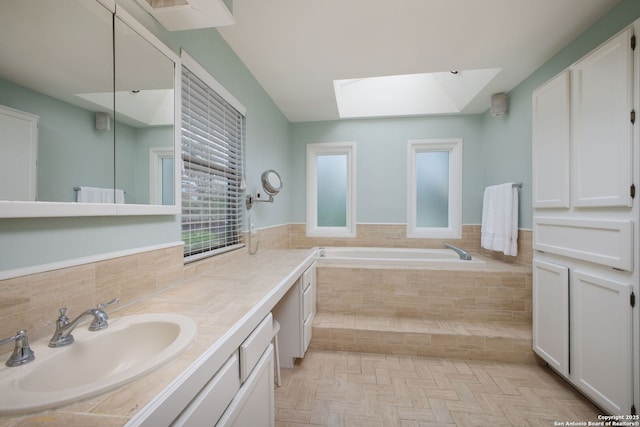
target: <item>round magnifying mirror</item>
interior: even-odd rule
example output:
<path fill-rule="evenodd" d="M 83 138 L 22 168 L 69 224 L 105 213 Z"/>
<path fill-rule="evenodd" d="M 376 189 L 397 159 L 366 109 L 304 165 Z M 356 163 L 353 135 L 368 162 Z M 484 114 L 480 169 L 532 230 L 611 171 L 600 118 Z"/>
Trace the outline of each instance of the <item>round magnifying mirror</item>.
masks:
<path fill-rule="evenodd" d="M 276 171 L 270 169 L 262 173 L 261 178 L 262 184 L 265 191 L 268 194 L 272 196 L 278 194 L 282 187 L 282 181 L 279 175 Z"/>

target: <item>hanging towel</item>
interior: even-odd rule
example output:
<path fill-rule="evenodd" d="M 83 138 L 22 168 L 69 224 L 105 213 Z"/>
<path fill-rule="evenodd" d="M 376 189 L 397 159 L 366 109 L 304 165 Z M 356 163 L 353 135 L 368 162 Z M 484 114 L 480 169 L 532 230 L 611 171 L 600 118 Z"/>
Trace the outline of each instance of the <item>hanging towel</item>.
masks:
<path fill-rule="evenodd" d="M 124 204 L 125 202 L 125 194 L 124 190 L 118 189 L 116 189 L 115 192 L 115 203 L 120 204 Z"/>
<path fill-rule="evenodd" d="M 102 203 L 103 197 L 103 189 L 94 187 L 79 187 L 77 194 L 77 202 L 82 203 Z"/>
<path fill-rule="evenodd" d="M 104 188 L 102 196 L 102 203 L 112 203 L 123 204 L 125 203 L 124 196 L 125 192 L 120 189 L 116 189 Z"/>
<path fill-rule="evenodd" d="M 82 203 L 108 203 L 112 204 L 114 203 L 125 204 L 125 197 L 124 199 L 125 191 L 118 189 L 91 187 L 79 187 L 77 195 L 77 202 Z"/>
<path fill-rule="evenodd" d="M 513 256 L 517 255 L 518 219 L 518 188 L 511 183 L 508 183 L 486 187 L 484 194 L 481 233 L 481 247 L 491 250 L 502 252 L 506 255 Z"/>

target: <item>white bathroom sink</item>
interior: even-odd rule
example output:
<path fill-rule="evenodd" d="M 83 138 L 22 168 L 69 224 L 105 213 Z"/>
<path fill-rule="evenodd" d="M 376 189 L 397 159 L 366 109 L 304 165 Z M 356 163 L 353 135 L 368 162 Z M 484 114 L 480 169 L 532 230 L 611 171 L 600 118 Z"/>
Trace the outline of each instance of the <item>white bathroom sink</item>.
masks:
<path fill-rule="evenodd" d="M 20 367 L 0 367 L 0 415 L 21 414 L 53 408 L 98 395 L 146 374 L 172 359 L 185 349 L 194 339 L 196 332 L 195 322 L 186 316 L 169 313 L 135 315 L 111 319 L 109 328 L 96 332 L 89 332 L 86 324 L 78 326 L 73 332 L 75 343 L 61 348 L 48 348 L 48 339 L 37 341 L 31 345 L 36 357 L 35 361 Z"/>

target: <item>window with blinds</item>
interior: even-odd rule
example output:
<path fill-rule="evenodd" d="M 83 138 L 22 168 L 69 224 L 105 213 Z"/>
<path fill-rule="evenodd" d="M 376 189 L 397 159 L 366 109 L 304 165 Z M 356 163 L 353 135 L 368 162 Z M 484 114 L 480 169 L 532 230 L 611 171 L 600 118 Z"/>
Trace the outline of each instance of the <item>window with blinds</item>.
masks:
<path fill-rule="evenodd" d="M 243 198 L 242 192 L 244 130 L 244 116 L 203 80 L 183 64 L 182 71 L 181 136 L 182 156 L 182 236 L 185 260 L 190 261 L 241 247 L 242 243 L 241 235 Z"/>

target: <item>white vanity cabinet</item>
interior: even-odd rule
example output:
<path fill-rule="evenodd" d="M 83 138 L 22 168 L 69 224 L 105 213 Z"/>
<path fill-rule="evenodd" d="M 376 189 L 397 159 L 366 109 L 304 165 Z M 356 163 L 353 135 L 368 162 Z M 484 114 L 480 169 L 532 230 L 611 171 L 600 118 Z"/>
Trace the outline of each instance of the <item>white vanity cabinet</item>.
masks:
<path fill-rule="evenodd" d="M 237 352 L 236 351 L 200 392 L 178 418 L 173 422 L 172 426 L 201 426 L 214 425 L 216 420 L 220 419 L 240 388 L 239 367 L 239 360 Z"/>
<path fill-rule="evenodd" d="M 634 304 L 639 285 L 640 269 L 638 253 L 640 211 L 633 195 L 640 170 L 638 129 L 632 124 L 638 98 L 633 91 L 638 85 L 638 55 L 634 49 L 634 34 L 640 27 L 640 21 L 636 21 L 532 93 L 533 222 L 533 350 L 556 371 L 608 413 L 627 415 L 635 412 L 640 398 L 638 314 Z"/>
<path fill-rule="evenodd" d="M 273 318 L 270 312 L 230 354 L 224 351 L 224 345 L 218 350 L 202 356 L 197 364 L 187 371 L 182 379 L 167 390 L 126 425 L 130 426 L 145 426 L 152 427 L 169 424 L 176 427 L 239 426 L 271 427 L 275 424 L 273 346 L 271 342 L 273 334 Z M 226 361 L 220 364 L 221 356 L 226 353 Z"/>
<path fill-rule="evenodd" d="M 257 363 L 252 373 L 244 384 L 227 409 L 223 416 L 215 426 L 248 427 L 273 427 L 275 423 L 274 380 L 274 369 L 273 346 L 270 344 Z M 194 424 L 194 426 L 202 426 L 202 424 Z"/>
<path fill-rule="evenodd" d="M 241 345 L 239 350 L 240 364 L 239 374 L 242 386 L 231 402 L 224 414 L 215 425 L 220 426 L 238 426 L 273 427 L 275 423 L 274 390 L 274 367 L 272 338 L 273 334 L 273 319 L 270 313 Z M 204 424 L 194 424 L 194 427 L 200 426 Z"/>
<path fill-rule="evenodd" d="M 316 311 L 316 264 L 314 263 L 303 273 L 297 282 L 274 308 L 273 315 L 280 322 L 279 344 L 280 366 L 284 368 L 293 368 L 295 359 L 303 358 L 311 340 L 312 326 Z"/>
<path fill-rule="evenodd" d="M 312 336 L 312 327 L 316 312 L 316 264 L 314 263 L 311 267 L 307 269 L 301 278 L 303 295 L 303 354 L 308 349 Z"/>

